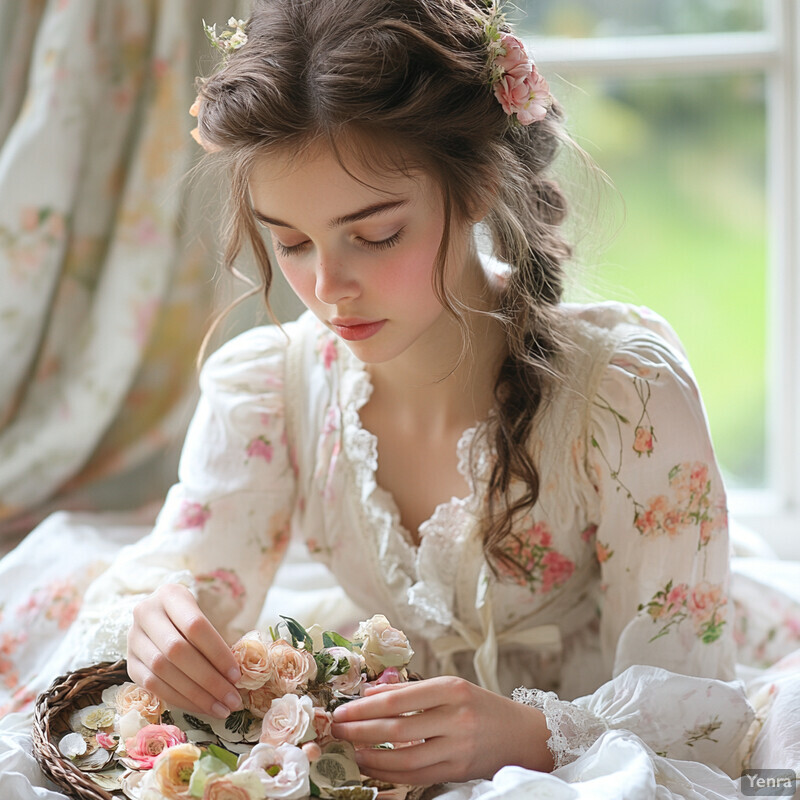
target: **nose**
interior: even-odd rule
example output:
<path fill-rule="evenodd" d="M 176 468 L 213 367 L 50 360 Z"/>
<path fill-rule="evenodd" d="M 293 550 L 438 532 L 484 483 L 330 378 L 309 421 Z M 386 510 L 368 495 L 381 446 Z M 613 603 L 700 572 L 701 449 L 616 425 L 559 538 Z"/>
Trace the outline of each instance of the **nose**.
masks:
<path fill-rule="evenodd" d="M 360 285 L 352 271 L 339 259 L 329 254 L 320 254 L 316 269 L 315 295 L 320 302 L 330 305 L 336 305 L 342 301 L 356 297 L 360 292 Z"/>

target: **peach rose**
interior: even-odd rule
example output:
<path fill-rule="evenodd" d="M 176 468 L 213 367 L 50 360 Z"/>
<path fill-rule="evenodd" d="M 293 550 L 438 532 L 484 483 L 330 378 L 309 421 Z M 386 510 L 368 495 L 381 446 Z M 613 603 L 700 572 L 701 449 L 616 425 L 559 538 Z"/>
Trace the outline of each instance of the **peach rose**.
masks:
<path fill-rule="evenodd" d="M 298 745 L 315 738 L 316 732 L 313 723 L 314 712 L 311 698 L 307 695 L 302 697 L 292 694 L 287 694 L 273 701 L 263 720 L 260 742 L 277 746 L 286 743 L 294 745 Z"/>
<path fill-rule="evenodd" d="M 128 757 L 138 762 L 140 769 L 148 769 L 152 768 L 157 757 L 164 751 L 178 744 L 186 743 L 186 735 L 181 729 L 173 725 L 148 725 L 138 731 L 135 737 L 127 740 L 125 746 Z"/>
<path fill-rule="evenodd" d="M 713 585 L 704 581 L 694 587 L 688 597 L 687 607 L 691 613 L 696 625 L 700 626 L 711 620 L 715 613 L 722 617 L 720 606 L 725 605 L 727 601 L 722 595 L 721 585 Z"/>
<path fill-rule="evenodd" d="M 202 796 L 203 800 L 262 800 L 264 796 L 264 791 L 259 774 L 252 772 L 238 772 L 212 777 L 207 782 Z"/>
<path fill-rule="evenodd" d="M 387 618 L 383 615 L 375 615 L 368 620 L 360 623 L 354 636 L 354 640 L 362 642 L 360 650 L 365 659 L 367 667 L 371 674 L 376 675 L 380 673 L 388 666 L 405 667 L 413 657 L 414 653 L 405 634 L 401 631 L 391 626 Z"/>
<path fill-rule="evenodd" d="M 196 745 L 189 743 L 175 745 L 163 751 L 153 764 L 152 779 L 152 785 L 168 800 L 185 800 L 189 798 L 189 785 L 195 764 L 200 759 L 201 751 Z"/>
<path fill-rule="evenodd" d="M 158 722 L 164 709 L 160 699 L 145 689 L 131 682 L 127 682 L 103 692 L 103 701 L 115 707 L 119 715 L 123 716 L 131 711 L 136 711 L 148 722 L 154 724 Z"/>
<path fill-rule="evenodd" d="M 639 454 L 645 454 L 650 455 L 654 448 L 654 440 L 652 427 L 648 428 L 641 426 L 637 426 L 635 430 L 635 438 L 633 446 L 633 450 Z"/>
<path fill-rule="evenodd" d="M 313 656 L 309 651 L 297 649 L 283 639 L 279 639 L 267 645 L 267 657 L 271 665 L 272 675 L 270 682 L 277 695 L 281 695 L 294 692 L 305 687 L 309 681 L 317 676 L 317 666 Z"/>
<path fill-rule="evenodd" d="M 347 662 L 347 671 L 339 675 L 333 676 L 328 682 L 332 689 L 345 694 L 354 694 L 364 679 L 363 671 L 367 665 L 363 656 L 344 647 L 334 646 L 323 650 L 341 665 L 343 660 Z"/>
<path fill-rule="evenodd" d="M 236 642 L 231 649 L 241 673 L 241 677 L 235 686 L 241 689 L 254 690 L 259 689 L 274 676 L 272 663 L 268 655 L 268 647 L 259 631 L 251 631 Z"/>
<path fill-rule="evenodd" d="M 273 700 L 281 696 L 270 683 L 268 683 L 263 686 L 255 690 L 245 691 L 241 692 L 244 705 L 252 714 L 262 719 L 270 708 Z"/>

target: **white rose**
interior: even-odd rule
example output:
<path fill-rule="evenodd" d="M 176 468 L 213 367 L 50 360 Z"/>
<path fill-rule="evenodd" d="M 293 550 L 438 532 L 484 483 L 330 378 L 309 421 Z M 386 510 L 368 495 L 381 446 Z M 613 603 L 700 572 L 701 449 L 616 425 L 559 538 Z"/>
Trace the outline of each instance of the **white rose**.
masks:
<path fill-rule="evenodd" d="M 401 631 L 391 626 L 385 616 L 378 614 L 366 621 L 360 623 L 354 637 L 355 641 L 362 641 L 361 652 L 365 658 L 367 667 L 371 674 L 377 675 L 387 667 L 405 667 L 413 657 L 414 653 L 405 634 Z"/>
<path fill-rule="evenodd" d="M 264 743 L 256 745 L 246 758 L 241 756 L 236 772 L 254 771 L 258 774 L 267 797 L 282 800 L 299 800 L 306 797 L 310 791 L 308 758 L 302 750 L 290 744 L 283 744 L 277 747 Z M 266 770 L 275 766 L 280 767 L 276 775 L 270 775 Z"/>
<path fill-rule="evenodd" d="M 330 655 L 337 662 L 343 659 L 347 659 L 348 665 L 348 671 L 340 675 L 331 677 L 328 682 L 332 689 L 345 694 L 354 694 L 364 679 L 363 670 L 365 666 L 365 657 L 344 647 L 336 646 L 324 649 L 324 652 Z"/>
<path fill-rule="evenodd" d="M 277 746 L 286 743 L 294 745 L 298 745 L 315 738 L 316 732 L 313 723 L 314 715 L 312 699 L 308 695 L 300 697 L 292 694 L 288 694 L 273 700 L 270 708 L 266 713 L 263 719 L 260 742 Z"/>

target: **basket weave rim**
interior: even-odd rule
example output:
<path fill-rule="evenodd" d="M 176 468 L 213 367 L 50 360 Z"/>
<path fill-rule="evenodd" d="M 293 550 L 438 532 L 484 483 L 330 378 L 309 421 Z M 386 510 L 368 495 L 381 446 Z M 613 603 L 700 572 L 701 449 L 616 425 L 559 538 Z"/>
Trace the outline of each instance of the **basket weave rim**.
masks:
<path fill-rule="evenodd" d="M 33 754 L 45 775 L 70 797 L 80 800 L 114 800 L 114 796 L 102 788 L 60 753 L 53 739 L 57 736 L 59 726 L 67 726 L 65 717 L 76 709 L 75 700 L 96 693 L 117 683 L 129 681 L 125 659 L 114 662 L 105 662 L 80 669 L 57 677 L 46 691 L 39 695 L 35 704 L 32 734 Z"/>

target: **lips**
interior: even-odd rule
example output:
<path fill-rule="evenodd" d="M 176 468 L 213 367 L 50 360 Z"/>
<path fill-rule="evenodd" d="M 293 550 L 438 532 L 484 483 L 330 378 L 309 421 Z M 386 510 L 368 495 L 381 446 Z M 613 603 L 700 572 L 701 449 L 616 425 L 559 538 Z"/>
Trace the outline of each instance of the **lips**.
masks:
<path fill-rule="evenodd" d="M 334 318 L 330 320 L 331 328 L 342 338 L 349 341 L 359 341 L 367 339 L 373 336 L 383 327 L 387 320 L 370 321 L 357 318 Z"/>

